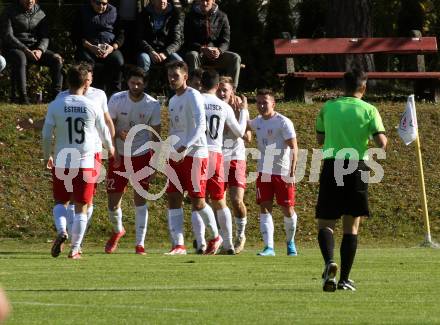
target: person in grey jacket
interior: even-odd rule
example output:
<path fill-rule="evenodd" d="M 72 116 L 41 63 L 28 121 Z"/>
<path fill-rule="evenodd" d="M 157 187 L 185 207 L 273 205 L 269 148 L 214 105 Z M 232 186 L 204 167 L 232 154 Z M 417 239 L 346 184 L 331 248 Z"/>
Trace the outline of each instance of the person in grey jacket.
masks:
<path fill-rule="evenodd" d="M 148 6 L 146 7 L 138 18 L 137 27 L 137 40 L 140 53 L 138 57 L 138 66 L 142 68 L 147 74 L 152 64 L 166 63 L 174 60 L 183 61 L 183 59 L 176 53 L 180 48 L 183 42 L 183 29 L 184 17 L 183 13 L 166 0 L 151 0 Z"/>
<path fill-rule="evenodd" d="M 62 59 L 60 55 L 48 50 L 49 40 L 49 29 L 46 15 L 35 0 L 18 0 L 5 10 L 0 20 L 1 27 L 0 29 L 3 36 L 3 42 L 4 54 L 11 67 L 11 101 L 23 104 L 28 104 L 29 100 L 26 88 L 26 66 L 29 64 L 37 64 L 49 67 L 52 80 L 52 85 L 48 100 L 52 100 L 61 89 L 62 85 Z"/>
<path fill-rule="evenodd" d="M 184 28 L 184 40 L 185 60 L 189 66 L 190 72 L 201 67 L 202 64 L 214 65 L 220 69 L 225 70 L 227 75 L 233 78 L 235 89 L 238 86 L 241 60 L 240 56 L 236 53 L 228 51 L 230 42 L 230 27 L 228 18 L 226 14 L 220 10 L 214 0 L 202 0 L 195 3 L 186 17 Z"/>

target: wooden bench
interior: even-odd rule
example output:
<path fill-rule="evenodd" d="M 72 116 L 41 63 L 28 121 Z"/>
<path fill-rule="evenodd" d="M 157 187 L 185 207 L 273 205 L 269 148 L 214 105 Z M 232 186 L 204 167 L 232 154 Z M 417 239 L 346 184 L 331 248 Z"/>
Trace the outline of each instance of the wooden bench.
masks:
<path fill-rule="evenodd" d="M 414 80 L 414 90 L 417 97 L 436 102 L 440 101 L 440 72 L 426 72 L 424 65 L 424 58 L 423 54 L 433 54 L 437 53 L 437 42 L 435 37 L 418 37 L 391 38 L 331 38 L 309 39 L 274 39 L 275 55 L 286 58 L 286 72 L 277 75 L 285 80 L 284 89 L 285 99 L 304 101 L 306 97 L 305 92 L 305 87 L 307 80 L 326 79 L 342 79 L 344 72 L 324 71 L 295 71 L 294 56 L 325 55 L 366 54 L 414 54 L 418 57 L 415 71 L 390 72 L 368 72 L 369 79 L 409 79 Z"/>

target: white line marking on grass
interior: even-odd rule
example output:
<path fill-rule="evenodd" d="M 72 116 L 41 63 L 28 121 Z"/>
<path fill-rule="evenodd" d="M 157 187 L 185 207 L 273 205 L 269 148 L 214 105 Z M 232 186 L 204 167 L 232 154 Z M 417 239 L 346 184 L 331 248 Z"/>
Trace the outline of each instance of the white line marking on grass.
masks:
<path fill-rule="evenodd" d="M 143 309 L 151 311 L 166 312 L 182 312 L 195 313 L 204 312 L 201 310 L 188 309 L 170 308 L 152 308 L 147 306 L 125 305 L 105 305 L 105 307 L 112 308 L 120 308 L 124 309 L 128 308 L 135 309 Z M 12 301 L 12 305 L 16 304 L 25 305 L 41 306 L 52 307 L 78 307 L 87 308 L 94 307 L 99 308 L 103 305 L 81 304 L 74 304 L 52 303 L 33 302 L 25 301 Z"/>

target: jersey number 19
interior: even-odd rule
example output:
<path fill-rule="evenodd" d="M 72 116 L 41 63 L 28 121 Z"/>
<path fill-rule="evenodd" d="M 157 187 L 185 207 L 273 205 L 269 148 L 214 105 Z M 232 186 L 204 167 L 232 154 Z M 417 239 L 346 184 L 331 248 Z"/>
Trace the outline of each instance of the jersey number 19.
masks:
<path fill-rule="evenodd" d="M 79 140 L 77 136 L 75 136 L 75 140 L 74 140 L 77 144 L 81 144 L 83 143 L 85 139 L 85 135 L 84 128 L 85 122 L 83 118 L 77 118 L 73 119 L 72 117 L 68 117 L 66 120 L 67 126 L 68 124 L 68 129 L 69 143 L 72 144 L 73 142 L 73 136 L 74 138 L 73 132 L 75 132 L 75 135 L 79 135 Z"/>

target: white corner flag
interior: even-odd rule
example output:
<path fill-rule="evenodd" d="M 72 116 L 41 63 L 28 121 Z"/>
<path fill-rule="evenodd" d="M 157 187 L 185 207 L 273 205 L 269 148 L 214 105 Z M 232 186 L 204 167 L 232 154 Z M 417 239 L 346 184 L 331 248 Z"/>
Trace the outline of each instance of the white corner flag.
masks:
<path fill-rule="evenodd" d="M 414 95 L 410 95 L 407 100 L 406 107 L 404 112 L 401 117 L 400 123 L 398 129 L 398 133 L 401 138 L 406 145 L 408 145 L 414 141 L 417 137 L 418 128 L 417 124 L 417 120 L 415 104 Z"/>
<path fill-rule="evenodd" d="M 431 235 L 426 192 L 424 177 L 420 140 L 418 132 L 418 128 L 414 95 L 410 95 L 408 98 L 405 110 L 401 117 L 400 124 L 398 128 L 398 132 L 404 143 L 408 145 L 415 141 L 416 156 L 417 158 L 418 175 L 421 200 L 424 218 L 425 230 L 425 239 L 422 246 L 439 248 L 438 244 L 432 241 Z"/>

